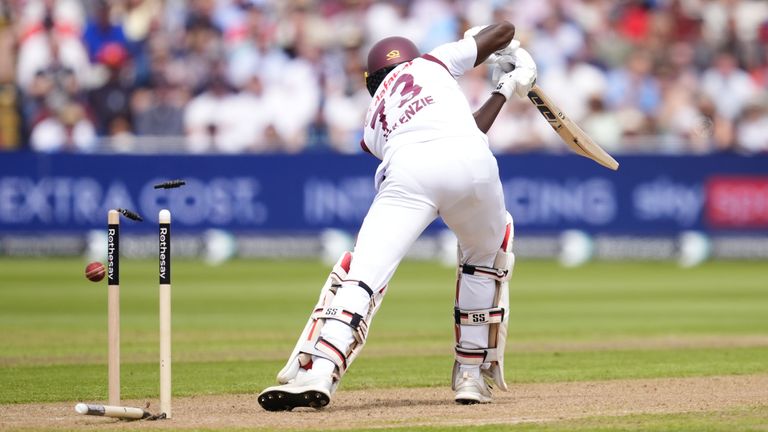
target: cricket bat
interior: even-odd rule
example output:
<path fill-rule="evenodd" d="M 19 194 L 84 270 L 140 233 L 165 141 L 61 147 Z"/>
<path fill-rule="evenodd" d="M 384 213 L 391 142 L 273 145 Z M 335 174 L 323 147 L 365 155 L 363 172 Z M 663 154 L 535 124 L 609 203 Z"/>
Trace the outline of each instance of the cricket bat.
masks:
<path fill-rule="evenodd" d="M 579 126 L 563 113 L 547 95 L 543 91 L 540 87 L 534 86 L 528 94 L 528 97 L 548 122 L 554 130 L 568 146 L 571 150 L 580 155 L 588 158 L 612 170 L 617 170 L 619 166 L 618 162 L 588 136 Z"/>

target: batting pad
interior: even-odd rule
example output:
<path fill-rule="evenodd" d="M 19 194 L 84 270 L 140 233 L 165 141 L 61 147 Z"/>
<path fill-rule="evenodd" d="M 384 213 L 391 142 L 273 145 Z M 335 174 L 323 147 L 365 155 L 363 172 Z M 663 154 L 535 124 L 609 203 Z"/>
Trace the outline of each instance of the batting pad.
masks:
<path fill-rule="evenodd" d="M 514 255 L 512 251 L 514 232 L 512 216 L 508 212 L 505 235 L 492 267 L 480 266 L 462 262 L 461 248 L 458 253 L 457 293 L 454 317 L 456 333 L 455 360 L 453 370 L 452 388 L 456 391 L 455 386 L 461 365 L 480 365 L 482 375 L 503 390 L 507 391 L 507 385 L 504 379 L 503 370 L 504 355 L 506 343 L 509 309 L 509 283 L 514 265 Z M 494 280 L 495 289 L 492 293 L 478 284 L 477 277 Z"/>
<path fill-rule="evenodd" d="M 374 291 L 360 281 L 352 281 L 347 279 L 352 260 L 352 252 L 345 252 L 338 260 L 321 290 L 318 302 L 312 312 L 285 366 L 277 375 L 278 382 L 285 385 L 295 379 L 301 368 L 311 368 L 312 356 L 318 356 L 329 360 L 336 365 L 333 390 L 335 390 L 340 379 L 365 345 L 371 321 L 378 310 L 387 287 Z M 366 310 L 355 311 L 332 305 L 339 289 L 361 289 L 367 292 L 370 297 Z M 347 347 L 340 346 L 332 340 L 321 337 L 322 329 L 329 319 L 345 324 L 352 330 L 353 342 Z"/>

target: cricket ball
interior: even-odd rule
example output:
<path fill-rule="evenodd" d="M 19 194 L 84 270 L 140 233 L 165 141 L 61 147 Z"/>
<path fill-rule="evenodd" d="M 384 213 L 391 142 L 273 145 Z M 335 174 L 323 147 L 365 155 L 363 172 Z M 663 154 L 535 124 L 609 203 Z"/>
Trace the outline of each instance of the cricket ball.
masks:
<path fill-rule="evenodd" d="M 91 262 L 86 266 L 85 271 L 85 275 L 90 281 L 94 282 L 98 282 L 102 280 L 106 274 L 106 270 L 104 265 L 100 262 Z"/>

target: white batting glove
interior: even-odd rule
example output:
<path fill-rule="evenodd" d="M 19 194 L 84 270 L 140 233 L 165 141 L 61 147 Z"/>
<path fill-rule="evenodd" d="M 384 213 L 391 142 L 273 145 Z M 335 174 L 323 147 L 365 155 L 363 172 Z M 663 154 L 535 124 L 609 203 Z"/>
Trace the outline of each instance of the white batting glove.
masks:
<path fill-rule="evenodd" d="M 501 49 L 496 51 L 494 54 L 499 57 L 506 56 L 510 56 L 514 54 L 518 50 L 520 46 L 520 41 L 512 39 L 507 46 Z"/>
<path fill-rule="evenodd" d="M 501 71 L 505 73 L 510 72 L 516 68 L 527 68 L 536 71 L 537 67 L 534 61 L 530 55 L 525 49 L 519 47 L 507 54 L 498 55 L 495 61 Z M 493 78 L 498 80 L 498 75 Z"/>
<path fill-rule="evenodd" d="M 493 93 L 498 93 L 504 96 L 506 100 L 510 99 L 513 93 L 521 98 L 525 98 L 530 90 L 535 85 L 536 79 L 536 71 L 529 68 L 520 67 L 502 75 L 498 82 L 497 86 Z"/>
<path fill-rule="evenodd" d="M 527 68 L 536 71 L 537 67 L 532 57 L 528 51 L 518 46 L 515 50 L 507 54 L 511 59 L 512 64 L 514 64 L 516 68 Z"/>
<path fill-rule="evenodd" d="M 505 74 L 498 78 L 497 92 L 505 96 L 507 101 L 513 92 L 523 99 L 535 83 L 537 78 L 537 68 L 535 62 L 527 51 L 518 45 L 513 51 L 500 55 L 496 58 L 497 70 L 493 72 L 495 76 L 500 71 Z"/>
<path fill-rule="evenodd" d="M 507 55 L 503 56 L 498 56 L 494 54 L 495 57 L 492 66 L 491 64 L 492 78 L 494 81 L 498 81 L 503 74 L 513 71 L 515 69 L 514 60 L 512 57 Z"/>

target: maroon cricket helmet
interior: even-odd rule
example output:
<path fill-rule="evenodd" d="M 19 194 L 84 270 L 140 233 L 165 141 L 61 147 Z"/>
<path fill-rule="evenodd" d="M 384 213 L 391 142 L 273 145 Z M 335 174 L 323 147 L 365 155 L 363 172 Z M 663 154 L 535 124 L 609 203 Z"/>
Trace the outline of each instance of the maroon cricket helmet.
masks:
<path fill-rule="evenodd" d="M 396 65 L 405 62 L 410 61 L 420 56 L 420 52 L 414 43 L 407 38 L 399 37 L 388 37 L 377 42 L 369 51 L 367 63 L 367 69 L 368 75 L 371 75 L 380 69 Z"/>

